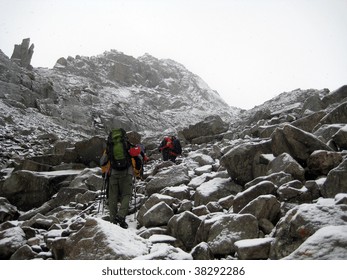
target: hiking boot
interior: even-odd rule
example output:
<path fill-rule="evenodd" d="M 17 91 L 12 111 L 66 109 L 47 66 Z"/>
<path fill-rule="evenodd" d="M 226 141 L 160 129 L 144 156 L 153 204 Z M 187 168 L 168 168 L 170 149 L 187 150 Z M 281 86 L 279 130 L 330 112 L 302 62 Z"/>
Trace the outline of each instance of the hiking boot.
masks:
<path fill-rule="evenodd" d="M 129 228 L 128 227 L 128 225 L 125 221 L 125 218 L 123 218 L 117 215 L 115 218 L 115 224 L 117 224 L 121 227 L 125 229 Z"/>

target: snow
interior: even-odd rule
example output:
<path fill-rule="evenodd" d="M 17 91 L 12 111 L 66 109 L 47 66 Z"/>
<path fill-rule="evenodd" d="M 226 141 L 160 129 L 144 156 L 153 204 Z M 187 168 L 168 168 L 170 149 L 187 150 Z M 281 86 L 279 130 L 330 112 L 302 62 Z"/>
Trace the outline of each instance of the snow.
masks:
<path fill-rule="evenodd" d="M 98 224 L 104 233 L 108 233 L 108 241 L 109 247 L 119 254 L 124 255 L 142 255 L 147 253 L 148 249 L 148 245 L 146 240 L 140 237 L 131 229 L 124 229 L 109 222 L 98 218 Z"/>
<path fill-rule="evenodd" d="M 78 175 L 84 170 L 78 170 L 73 169 L 69 170 L 61 170 L 55 171 L 39 172 L 35 172 L 35 174 L 40 175 L 46 176 L 48 177 L 53 176 L 70 175 Z"/>
<path fill-rule="evenodd" d="M 153 244 L 150 254 L 141 256 L 134 258 L 134 260 L 144 260 L 159 259 L 163 259 L 164 256 L 166 260 L 192 260 L 192 256 L 181 249 L 173 247 L 173 246 L 163 243 L 156 243 L 158 244 Z"/>
<path fill-rule="evenodd" d="M 220 188 L 220 186 L 228 182 L 230 182 L 230 179 L 226 178 L 215 178 L 207 182 L 204 182 L 202 185 L 197 188 L 202 196 L 207 197 L 214 193 L 215 192 Z"/>
<path fill-rule="evenodd" d="M 262 238 L 248 239 L 240 240 L 235 242 L 235 246 L 239 247 L 240 248 L 244 248 L 253 247 L 259 245 L 266 244 L 272 241 L 273 239 L 274 238 L 267 237 L 266 238 Z"/>

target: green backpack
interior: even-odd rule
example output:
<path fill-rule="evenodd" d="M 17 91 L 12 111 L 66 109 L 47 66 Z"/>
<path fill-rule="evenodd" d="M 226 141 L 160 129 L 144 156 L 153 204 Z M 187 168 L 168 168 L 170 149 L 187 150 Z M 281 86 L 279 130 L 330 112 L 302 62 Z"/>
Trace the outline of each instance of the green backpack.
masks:
<path fill-rule="evenodd" d="M 131 160 L 128 151 L 130 147 L 129 148 L 129 143 L 126 135 L 126 131 L 124 129 L 120 128 L 118 129 L 113 129 L 109 134 L 107 143 L 108 149 L 108 156 L 110 160 L 112 168 L 118 170 L 124 170 L 128 168 L 131 164 Z"/>

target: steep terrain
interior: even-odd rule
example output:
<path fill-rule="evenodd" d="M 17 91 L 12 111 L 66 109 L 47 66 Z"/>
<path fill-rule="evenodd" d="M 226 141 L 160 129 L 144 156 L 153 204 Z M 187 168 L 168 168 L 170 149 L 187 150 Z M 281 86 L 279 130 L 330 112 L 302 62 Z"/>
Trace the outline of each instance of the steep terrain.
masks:
<path fill-rule="evenodd" d="M 136 59 L 114 51 L 95 57 L 60 58 L 53 69 L 25 69 L 18 66 L 2 54 L 0 58 L 0 131 L 1 172 L 0 189 L 0 259 L 225 259 L 347 259 L 347 152 L 347 85 L 335 90 L 298 89 L 282 93 L 261 105 L 247 111 L 230 107 L 199 78 L 177 63 L 169 60 L 158 60 L 148 55 Z M 107 130 L 114 126 L 122 126 L 132 131 L 129 136 L 141 137 L 150 160 L 145 167 L 145 180 L 133 183 L 137 194 L 132 199 L 131 210 L 127 218 L 130 227 L 126 230 L 108 222 L 108 207 L 100 198 L 103 182 L 99 162 Z M 183 152 L 176 163 L 162 161 L 157 149 L 161 137 L 170 130 L 178 135 L 183 145 Z"/>
<path fill-rule="evenodd" d="M 53 69 L 39 68 L 30 70 L 20 67 L 0 52 L 1 71 L 0 76 L 0 99 L 2 131 L 3 143 L 0 147 L 3 153 L 10 148 L 14 153 L 13 146 L 21 150 L 19 143 L 27 144 L 36 141 L 37 137 L 41 140 L 47 140 L 52 137 L 54 141 L 58 139 L 72 142 L 96 135 L 105 136 L 111 128 L 120 126 L 140 133 L 144 136 L 149 135 L 162 135 L 167 130 L 174 131 L 195 123 L 210 115 L 218 114 L 226 121 L 232 119 L 240 110 L 236 108 L 230 108 L 215 91 L 211 90 L 203 80 L 189 71 L 182 65 L 171 60 L 159 60 L 149 55 L 145 55 L 137 59 L 116 51 L 110 51 L 95 57 L 60 58 Z M 37 141 L 42 143 L 31 146 L 31 154 L 38 154 L 51 146 L 46 141 Z M 13 136 L 6 136 L 9 131 L 13 131 Z M 8 138 L 18 139 L 17 143 Z"/>

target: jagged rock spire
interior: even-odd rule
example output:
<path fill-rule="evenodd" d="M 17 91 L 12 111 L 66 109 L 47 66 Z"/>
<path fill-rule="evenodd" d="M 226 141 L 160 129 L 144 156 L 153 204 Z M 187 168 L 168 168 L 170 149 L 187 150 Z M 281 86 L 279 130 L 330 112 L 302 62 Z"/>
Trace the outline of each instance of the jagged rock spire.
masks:
<path fill-rule="evenodd" d="M 34 50 L 34 44 L 31 44 L 29 48 L 30 40 L 30 38 L 25 38 L 27 39 L 23 39 L 21 44 L 17 44 L 15 45 L 13 53 L 10 59 L 14 61 L 19 65 L 23 67 L 29 69 L 33 67 L 30 65 Z"/>

